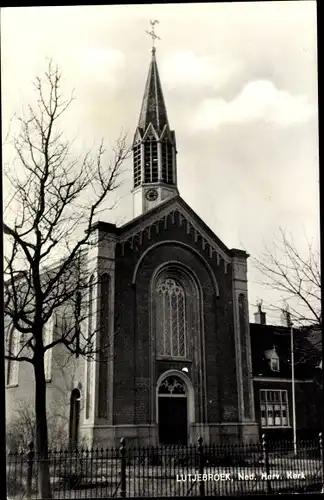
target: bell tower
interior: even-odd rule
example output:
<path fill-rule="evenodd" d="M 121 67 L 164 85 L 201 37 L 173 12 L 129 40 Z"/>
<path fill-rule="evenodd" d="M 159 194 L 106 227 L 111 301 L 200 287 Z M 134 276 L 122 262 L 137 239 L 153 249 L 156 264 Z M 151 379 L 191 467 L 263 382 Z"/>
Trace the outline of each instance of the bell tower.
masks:
<path fill-rule="evenodd" d="M 179 194 L 177 189 L 176 146 L 175 133 L 170 129 L 157 65 L 156 56 L 155 40 L 160 38 L 155 34 L 154 27 L 158 21 L 151 21 L 151 31 L 147 32 L 153 39 L 152 55 L 138 124 L 135 134 L 133 144 L 133 211 L 134 217 L 139 216 L 164 201 Z"/>

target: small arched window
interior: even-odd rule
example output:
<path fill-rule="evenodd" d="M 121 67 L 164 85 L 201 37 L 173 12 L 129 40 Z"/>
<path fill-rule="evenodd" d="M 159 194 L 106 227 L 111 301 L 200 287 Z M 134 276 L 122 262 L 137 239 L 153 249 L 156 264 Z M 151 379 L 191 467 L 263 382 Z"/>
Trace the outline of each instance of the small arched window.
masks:
<path fill-rule="evenodd" d="M 173 278 L 161 279 L 157 284 L 155 292 L 156 296 L 156 322 L 157 344 L 157 355 L 162 356 L 185 358 L 187 355 L 187 327 L 186 298 L 185 291 L 180 282 Z"/>

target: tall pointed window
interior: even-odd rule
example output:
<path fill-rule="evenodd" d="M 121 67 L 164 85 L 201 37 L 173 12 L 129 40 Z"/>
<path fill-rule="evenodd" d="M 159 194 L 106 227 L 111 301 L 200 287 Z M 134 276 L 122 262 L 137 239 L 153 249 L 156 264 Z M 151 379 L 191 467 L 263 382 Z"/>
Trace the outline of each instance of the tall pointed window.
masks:
<path fill-rule="evenodd" d="M 8 344 L 8 348 L 7 352 L 8 356 L 14 357 L 19 355 L 20 345 L 20 333 L 16 329 L 12 328 L 9 335 Z M 7 386 L 13 386 L 18 385 L 19 371 L 19 362 L 13 359 L 9 359 L 7 365 Z"/>
<path fill-rule="evenodd" d="M 187 339 L 186 310 L 186 302 L 185 291 L 181 284 L 174 279 L 167 278 L 159 281 L 156 287 L 156 316 L 157 338 L 157 354 L 161 356 L 186 358 L 187 354 Z"/>
<path fill-rule="evenodd" d="M 151 136 L 144 144 L 144 179 L 145 183 L 151 183 L 158 182 L 158 156 L 157 141 Z"/>
<path fill-rule="evenodd" d="M 172 145 L 166 140 L 162 142 L 162 181 L 168 184 L 172 184 L 174 183 L 173 176 L 173 156 Z"/>

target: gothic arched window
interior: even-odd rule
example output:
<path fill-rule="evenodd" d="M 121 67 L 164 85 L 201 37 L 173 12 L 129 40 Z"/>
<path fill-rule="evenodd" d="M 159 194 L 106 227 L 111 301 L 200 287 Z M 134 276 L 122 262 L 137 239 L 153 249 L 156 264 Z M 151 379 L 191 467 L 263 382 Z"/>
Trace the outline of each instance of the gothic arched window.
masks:
<path fill-rule="evenodd" d="M 183 286 L 176 280 L 172 278 L 167 278 L 159 281 L 155 289 L 156 297 L 156 328 L 157 350 L 157 355 L 161 356 L 176 357 L 187 357 L 187 324 L 186 301 L 186 295 Z"/>

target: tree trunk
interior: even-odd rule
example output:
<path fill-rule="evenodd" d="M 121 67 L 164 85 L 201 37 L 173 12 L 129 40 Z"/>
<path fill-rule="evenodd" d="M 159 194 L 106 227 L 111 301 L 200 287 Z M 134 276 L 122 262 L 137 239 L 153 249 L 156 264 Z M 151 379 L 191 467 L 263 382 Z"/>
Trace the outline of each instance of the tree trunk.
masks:
<path fill-rule="evenodd" d="M 44 353 L 39 351 L 35 357 L 34 371 L 35 375 L 35 402 L 36 424 L 36 450 L 38 458 L 38 489 L 41 499 L 44 500 L 52 499 L 49 470 L 48 455 L 48 434 L 46 408 L 46 386 L 44 368 Z"/>

